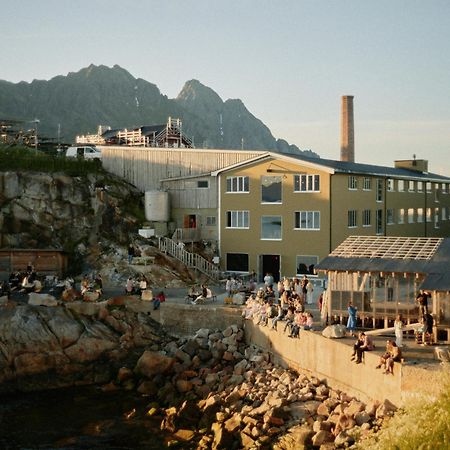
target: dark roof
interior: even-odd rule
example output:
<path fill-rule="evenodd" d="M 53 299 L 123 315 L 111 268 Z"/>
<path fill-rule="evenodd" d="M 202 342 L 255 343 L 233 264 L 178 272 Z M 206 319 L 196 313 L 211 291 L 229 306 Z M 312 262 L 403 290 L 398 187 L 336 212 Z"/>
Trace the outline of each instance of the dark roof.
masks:
<path fill-rule="evenodd" d="M 424 289 L 442 291 L 450 291 L 450 238 L 443 238 L 433 255 L 428 259 L 406 258 L 392 258 L 386 257 L 380 258 L 334 256 L 330 255 L 323 259 L 319 264 L 314 267 L 318 270 L 337 271 L 386 272 L 403 273 L 418 273 L 426 275 L 421 287 Z"/>
<path fill-rule="evenodd" d="M 166 127 L 165 123 L 164 125 L 156 125 L 146 126 L 142 126 L 141 129 L 142 134 L 146 136 L 150 134 L 162 132 Z"/>
<path fill-rule="evenodd" d="M 291 155 L 290 153 L 289 157 L 299 160 L 321 165 L 333 169 L 339 173 L 376 175 L 389 177 L 402 178 L 400 177 L 422 179 L 425 181 L 432 179 L 433 180 L 450 182 L 450 177 L 449 177 L 427 172 L 422 172 L 401 168 L 390 167 L 351 162 L 310 157 L 302 155 Z"/>

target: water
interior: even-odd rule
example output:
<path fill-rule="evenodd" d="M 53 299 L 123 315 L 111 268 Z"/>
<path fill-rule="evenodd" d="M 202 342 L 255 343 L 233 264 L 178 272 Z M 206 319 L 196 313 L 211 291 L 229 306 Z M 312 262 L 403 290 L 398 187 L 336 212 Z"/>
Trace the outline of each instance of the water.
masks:
<path fill-rule="evenodd" d="M 0 398 L 0 448 L 6 450 L 49 449 L 74 450 L 115 449 L 119 450 L 134 449 L 146 449 L 151 450 L 165 448 L 170 437 L 162 433 L 159 428 L 161 418 L 146 416 L 149 400 L 129 392 L 115 392 L 105 393 L 94 387 L 84 387 L 35 393 L 17 394 Z"/>

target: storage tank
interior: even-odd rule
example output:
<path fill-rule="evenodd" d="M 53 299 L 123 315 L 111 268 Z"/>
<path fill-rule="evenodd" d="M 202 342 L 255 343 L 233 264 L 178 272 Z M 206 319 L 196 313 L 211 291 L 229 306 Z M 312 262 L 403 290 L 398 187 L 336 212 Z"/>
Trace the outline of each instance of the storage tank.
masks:
<path fill-rule="evenodd" d="M 169 207 L 169 193 L 165 191 L 145 191 L 145 214 L 146 220 L 150 221 L 163 222 L 168 222 L 170 214 Z"/>

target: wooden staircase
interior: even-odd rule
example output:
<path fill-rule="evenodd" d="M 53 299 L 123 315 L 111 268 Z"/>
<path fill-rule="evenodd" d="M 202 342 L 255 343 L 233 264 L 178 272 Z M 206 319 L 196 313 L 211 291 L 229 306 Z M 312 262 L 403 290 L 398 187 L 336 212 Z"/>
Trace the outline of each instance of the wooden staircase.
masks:
<path fill-rule="evenodd" d="M 191 269 L 195 269 L 217 282 L 220 278 L 220 271 L 218 267 L 211 263 L 201 256 L 197 254 L 189 252 L 184 249 L 184 246 L 167 237 L 161 237 L 159 240 L 159 250 L 177 259 Z"/>

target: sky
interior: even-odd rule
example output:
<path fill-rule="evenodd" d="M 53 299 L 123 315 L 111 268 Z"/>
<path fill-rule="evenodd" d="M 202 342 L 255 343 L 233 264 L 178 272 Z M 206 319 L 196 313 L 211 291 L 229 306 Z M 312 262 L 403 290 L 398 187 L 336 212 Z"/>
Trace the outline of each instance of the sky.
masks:
<path fill-rule="evenodd" d="M 171 98 L 176 97 L 187 80 L 197 79 L 217 92 L 222 99 L 240 98 L 252 114 L 264 122 L 276 138 L 282 138 L 302 149 L 311 149 L 324 158 L 340 159 L 340 109 L 342 95 L 354 95 L 355 139 L 355 158 L 357 162 L 392 166 L 395 159 L 428 159 L 430 171 L 450 176 L 450 0 L 159 0 L 42 0 L 38 2 L 25 0 L 0 0 L 1 16 L 0 38 L 3 49 L 0 78 L 11 82 L 45 80 L 79 70 L 91 64 L 112 66 L 117 63 L 137 78 L 142 78 L 157 85 L 161 92 Z"/>

